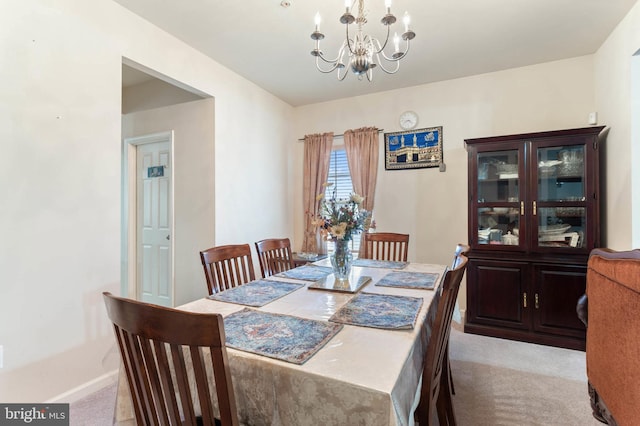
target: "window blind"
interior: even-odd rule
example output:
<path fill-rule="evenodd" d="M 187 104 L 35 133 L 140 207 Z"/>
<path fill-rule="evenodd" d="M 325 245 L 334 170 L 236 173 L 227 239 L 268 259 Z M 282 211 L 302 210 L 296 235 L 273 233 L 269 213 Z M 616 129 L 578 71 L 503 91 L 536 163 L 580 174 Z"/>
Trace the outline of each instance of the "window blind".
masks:
<path fill-rule="evenodd" d="M 334 184 L 326 187 L 325 199 L 329 200 L 335 196 L 336 200 L 343 201 L 348 201 L 351 195 L 354 191 L 345 149 L 338 149 L 332 150 L 329 168 L 328 182 Z M 360 239 L 361 233 L 353 236 L 351 244 L 352 253 L 357 254 L 360 244 Z M 334 243 L 328 240 L 327 247 L 329 252 L 334 252 Z"/>

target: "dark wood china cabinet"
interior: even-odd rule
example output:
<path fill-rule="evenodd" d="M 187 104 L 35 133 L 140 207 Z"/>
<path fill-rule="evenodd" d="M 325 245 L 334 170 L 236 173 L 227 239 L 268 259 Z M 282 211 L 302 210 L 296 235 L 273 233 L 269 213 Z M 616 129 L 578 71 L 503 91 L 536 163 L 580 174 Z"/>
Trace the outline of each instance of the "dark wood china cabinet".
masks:
<path fill-rule="evenodd" d="M 576 315 L 576 301 L 585 292 L 587 259 L 591 249 L 600 245 L 599 153 L 603 126 L 471 139 L 465 140 L 468 153 L 468 184 L 469 200 L 468 237 L 471 248 L 467 272 L 467 307 L 465 319 L 465 332 L 582 350 L 585 346 L 585 327 Z"/>

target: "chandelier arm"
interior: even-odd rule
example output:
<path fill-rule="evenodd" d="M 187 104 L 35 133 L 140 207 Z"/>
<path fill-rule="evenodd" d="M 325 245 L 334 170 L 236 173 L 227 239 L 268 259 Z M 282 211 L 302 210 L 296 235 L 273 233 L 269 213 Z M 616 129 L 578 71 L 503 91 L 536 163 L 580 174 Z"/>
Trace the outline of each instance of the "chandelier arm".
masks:
<path fill-rule="evenodd" d="M 345 49 L 345 45 L 343 41 L 343 44 L 339 50 L 337 56 L 334 60 L 330 61 L 326 59 L 322 56 L 322 51 L 316 57 L 316 67 L 320 72 L 325 73 L 330 73 L 337 69 L 339 74 L 341 68 L 346 68 L 343 62 L 343 60 Z M 318 58 L 322 59 L 326 63 L 331 64 L 330 68 L 326 69 L 322 69 Z M 344 77 L 341 78 L 340 80 L 344 80 Z"/>
<path fill-rule="evenodd" d="M 381 54 L 385 60 L 390 62 L 394 62 L 396 60 L 392 57 L 387 57 L 384 51 L 383 52 L 384 47 L 385 46 L 381 47 L 380 41 L 376 38 L 371 37 L 371 44 L 375 46 L 376 44 L 377 46 L 377 50 L 376 48 L 375 54 L 378 59 L 378 63 L 380 63 L 381 62 L 379 58 Z"/>
<path fill-rule="evenodd" d="M 410 41 L 408 40 L 406 40 L 406 50 L 402 53 L 403 54 L 396 59 L 399 60 L 400 60 L 404 58 L 408 53 L 410 49 Z"/>
<path fill-rule="evenodd" d="M 343 41 L 343 45 L 344 47 L 345 42 L 347 46 L 351 55 L 355 54 L 355 53 L 351 45 L 352 41 L 353 42 L 349 36 L 349 24 L 345 24 L 346 28 L 346 38 L 344 43 Z"/>
<path fill-rule="evenodd" d="M 344 55 L 344 51 L 347 43 L 347 41 L 343 41 L 343 42 L 335 58 L 330 60 L 325 58 L 323 52 L 319 51 L 317 56 L 316 57 L 322 59 L 325 63 L 334 64 L 340 62 L 341 62 L 342 56 Z"/>
<path fill-rule="evenodd" d="M 316 57 L 316 69 L 322 73 L 330 73 L 334 71 L 335 69 L 339 67 L 339 63 L 337 62 L 333 63 L 328 69 L 322 69 L 318 60 L 318 57 Z"/>
<path fill-rule="evenodd" d="M 378 39 L 376 38 L 371 37 L 371 39 L 376 41 L 378 45 L 378 49 L 376 53 L 382 53 L 384 57 L 384 53 L 383 51 L 387 44 L 388 44 L 390 33 L 390 25 L 386 25 L 387 29 L 387 33 L 384 44 L 380 48 L 380 43 Z"/>
<path fill-rule="evenodd" d="M 390 62 L 395 65 L 395 69 L 388 69 L 384 66 L 385 62 L 381 60 L 380 55 L 379 53 L 376 53 L 377 63 L 381 70 L 382 69 L 385 73 L 390 74 L 395 74 L 399 69 L 400 64 L 399 60 L 391 60 L 388 62 Z"/>
<path fill-rule="evenodd" d="M 348 71 L 347 67 L 342 67 L 344 68 L 338 68 L 337 74 L 337 78 L 339 81 L 343 81 L 346 77 L 348 73 Z M 340 73 L 342 69 L 343 72 L 342 77 Z"/>

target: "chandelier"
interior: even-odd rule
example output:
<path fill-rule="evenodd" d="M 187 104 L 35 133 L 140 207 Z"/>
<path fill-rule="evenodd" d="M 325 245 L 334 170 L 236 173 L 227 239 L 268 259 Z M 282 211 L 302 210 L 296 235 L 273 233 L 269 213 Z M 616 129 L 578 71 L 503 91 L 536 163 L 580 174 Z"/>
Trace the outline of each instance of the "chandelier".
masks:
<path fill-rule="evenodd" d="M 319 31 L 321 19 L 318 12 L 315 17 L 315 29 L 311 36 L 315 43 L 315 47 L 310 54 L 316 58 L 316 68 L 323 73 L 330 73 L 337 69 L 337 79 L 343 81 L 347 74 L 347 63 L 360 80 L 365 75 L 370 82 L 373 78 L 373 69 L 378 66 L 386 73 L 393 74 L 398 71 L 400 62 L 408 53 L 410 42 L 416 35 L 409 27 L 410 21 L 410 16 L 406 12 L 403 20 L 404 26 L 404 33 L 399 37 L 396 31 L 393 38 L 394 50 L 389 57 L 384 51 L 389 41 L 391 26 L 396 22 L 396 18 L 391 12 L 391 0 L 385 0 L 386 14 L 382 17 L 381 22 L 387 29 L 383 44 L 376 38 L 364 33 L 363 28 L 367 21 L 364 6 L 364 0 L 345 0 L 345 12 L 340 18 L 340 22 L 346 26 L 346 37 L 339 50 L 335 59 L 327 59 L 320 49 L 320 40 L 324 39 L 324 34 Z M 357 4 L 357 18 L 352 14 L 351 10 Z M 350 34 L 350 26 L 355 22 L 355 34 Z M 404 40 L 404 51 L 400 50 L 400 39 Z"/>

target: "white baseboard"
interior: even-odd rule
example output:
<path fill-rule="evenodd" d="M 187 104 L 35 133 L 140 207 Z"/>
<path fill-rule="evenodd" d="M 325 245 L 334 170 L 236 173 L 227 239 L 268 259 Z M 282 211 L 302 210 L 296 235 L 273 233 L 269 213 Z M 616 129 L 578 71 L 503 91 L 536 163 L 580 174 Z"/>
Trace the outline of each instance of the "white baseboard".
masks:
<path fill-rule="evenodd" d="M 45 401 L 45 403 L 73 403 L 117 381 L 119 370 L 116 369 L 70 390 Z"/>

